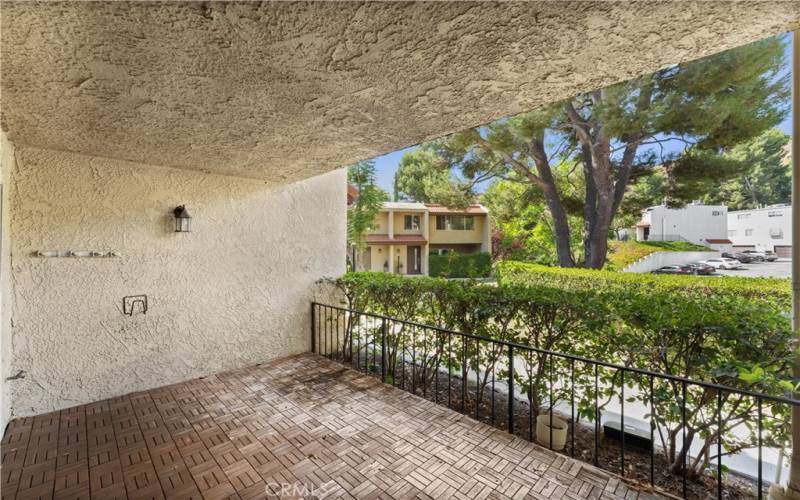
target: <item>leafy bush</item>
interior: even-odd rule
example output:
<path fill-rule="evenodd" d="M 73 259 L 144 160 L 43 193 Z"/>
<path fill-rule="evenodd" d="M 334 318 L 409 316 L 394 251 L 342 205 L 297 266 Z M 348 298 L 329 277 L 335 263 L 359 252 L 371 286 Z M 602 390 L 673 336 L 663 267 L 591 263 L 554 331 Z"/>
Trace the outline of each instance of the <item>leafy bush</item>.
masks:
<path fill-rule="evenodd" d="M 448 252 L 447 254 L 441 255 L 433 254 L 429 256 L 429 275 L 433 277 L 460 278 L 475 278 L 488 276 L 491 272 L 491 257 L 489 253 L 485 252 L 466 254 L 455 252 Z"/>
<path fill-rule="evenodd" d="M 556 287 L 567 289 L 591 290 L 609 304 L 611 315 L 608 319 L 617 325 L 612 338 L 596 338 L 591 341 L 607 343 L 607 350 L 595 349 L 601 359 L 662 373 L 781 395 L 793 387 L 789 372 L 793 346 L 788 312 L 791 306 L 790 280 L 767 278 L 722 278 L 702 279 L 697 277 L 632 274 L 593 270 L 552 268 L 524 263 L 508 262 L 497 266 L 498 281 L 504 286 Z M 691 386 L 686 394 L 688 407 L 698 409 L 689 413 L 685 429 L 682 423 L 679 404 L 663 405 L 656 418 L 660 438 L 675 472 L 681 469 L 685 448 L 676 444 L 677 436 L 686 430 L 687 446 L 697 439 L 703 443 L 703 452 L 690 461 L 690 472 L 697 474 L 707 466 L 711 456 L 708 450 L 715 438 L 712 412 L 701 410 L 714 404 L 715 392 Z M 726 431 L 743 423 L 752 423 L 757 404 L 753 398 L 726 393 L 721 416 Z M 655 383 L 653 396 L 656 401 L 681 401 L 681 384 Z M 790 410 L 784 404 L 771 408 L 777 419 L 771 422 L 770 442 L 779 446 L 785 435 L 780 423 Z M 752 432 L 748 438 L 726 438 L 724 446 L 731 454 L 754 444 Z M 594 411 L 593 402 L 584 400 L 580 411 L 588 416 Z M 651 392 L 640 387 L 637 398 L 646 404 Z M 613 377 L 606 376 L 605 381 L 619 384 Z"/>
<path fill-rule="evenodd" d="M 332 281 L 341 291 L 350 309 L 371 312 L 487 338 L 529 345 L 547 351 L 562 352 L 651 371 L 779 395 L 794 388 L 790 373 L 793 339 L 788 315 L 789 293 L 787 280 L 738 278 L 700 279 L 694 277 L 635 275 L 577 269 L 562 269 L 517 263 L 501 264 L 498 287 L 470 281 L 451 281 L 438 278 L 409 279 L 385 273 L 352 273 Z M 689 385 L 685 393 L 688 412 L 684 426 L 679 402 L 683 397 L 681 385 L 656 379 L 651 391 L 647 378 L 629 373 L 624 384 L 637 388 L 628 395 L 648 405 L 651 397 L 656 403 L 656 432 L 675 472 L 681 469 L 686 448 L 699 441 L 703 451 L 689 461 L 689 474 L 700 474 L 714 457 L 709 451 L 716 438 L 716 392 Z M 499 371 L 504 378 L 506 348 L 499 343 L 471 341 L 456 335 L 449 339 L 435 330 L 424 331 L 399 324 L 389 330 L 387 337 L 388 373 L 414 349 L 418 363 L 428 368 L 415 371 L 419 382 L 430 382 L 439 366 L 478 374 L 478 399 L 482 400 L 488 381 Z M 540 351 L 521 353 L 514 375 L 519 388 L 528 399 L 533 415 L 568 397 L 566 384 L 549 386 L 548 379 L 567 380 L 574 376 L 578 419 L 595 420 L 597 400 L 601 409 L 619 397 L 621 371 L 605 368 L 599 369 L 600 391 L 595 394 L 593 366 L 557 358 Z M 754 423 L 758 404 L 753 398 L 725 393 L 721 410 L 723 445 L 729 454 L 754 445 L 754 434 L 729 432 L 734 426 Z M 785 424 L 790 409 L 784 405 L 767 405 L 772 418 L 764 424 L 764 445 L 782 445 L 787 438 Z M 349 315 L 347 332 L 363 346 L 377 334 L 361 328 L 358 315 Z M 686 432 L 685 448 L 679 437 Z"/>

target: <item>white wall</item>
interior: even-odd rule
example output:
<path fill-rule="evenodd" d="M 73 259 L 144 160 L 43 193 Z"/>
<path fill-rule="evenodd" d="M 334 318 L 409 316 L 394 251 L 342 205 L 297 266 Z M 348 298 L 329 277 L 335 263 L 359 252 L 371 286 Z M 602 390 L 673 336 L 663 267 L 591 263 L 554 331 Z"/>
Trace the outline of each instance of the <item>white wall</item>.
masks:
<path fill-rule="evenodd" d="M 720 252 L 654 252 L 642 258 L 625 268 L 622 272 L 635 273 L 647 273 L 668 265 L 682 265 L 717 257 L 720 257 Z"/>
<path fill-rule="evenodd" d="M 157 386 L 309 350 L 310 343 L 310 304 L 316 279 L 345 271 L 345 176 L 342 170 L 276 189 L 259 181 L 189 172 L 40 149 L 18 148 L 11 197 L 13 297 L 12 360 L 4 373 L 27 372 L 24 379 L 8 382 L 13 416 L 35 414 Z M 93 250 L 121 252 L 122 258 L 94 259 L 33 257 L 36 250 Z M 146 315 L 125 316 L 122 312 L 122 297 L 135 294 L 148 294 L 150 309 Z M 171 209 L 184 202 L 193 218 L 193 233 L 174 233 Z"/>
<path fill-rule="evenodd" d="M 643 221 L 650 223 L 650 235 L 654 241 L 663 235 L 672 236 L 679 236 L 693 243 L 705 245 L 705 239 L 728 239 L 728 229 L 727 206 L 698 205 L 691 204 L 681 208 L 674 209 L 663 206 L 650 207 L 643 215 Z M 637 237 L 641 232 L 637 230 Z"/>
<path fill-rule="evenodd" d="M 736 246 L 752 246 L 761 250 L 773 250 L 775 246 L 785 245 L 790 246 L 792 242 L 791 207 L 767 207 L 759 209 L 735 211 L 728 213 L 728 237 Z"/>

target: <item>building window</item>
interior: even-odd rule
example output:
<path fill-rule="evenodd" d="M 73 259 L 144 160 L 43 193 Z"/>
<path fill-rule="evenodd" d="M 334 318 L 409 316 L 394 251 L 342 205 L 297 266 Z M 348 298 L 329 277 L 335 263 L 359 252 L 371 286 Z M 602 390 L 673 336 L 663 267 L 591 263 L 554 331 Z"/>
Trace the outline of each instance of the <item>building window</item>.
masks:
<path fill-rule="evenodd" d="M 721 216 L 723 212 L 715 210 L 713 211 L 712 212 L 712 216 Z"/>
<path fill-rule="evenodd" d="M 729 230 L 728 232 L 728 236 L 731 237 L 736 236 L 736 230 Z"/>
<path fill-rule="evenodd" d="M 782 239 L 783 237 L 783 233 L 782 229 L 778 228 L 771 228 L 769 231 L 770 237 L 773 239 Z"/>
<path fill-rule="evenodd" d="M 436 226 L 437 230 L 474 230 L 474 216 L 456 215 L 450 215 L 444 216 L 440 215 L 436 217 Z"/>
<path fill-rule="evenodd" d="M 404 220 L 404 226 L 405 230 L 418 230 L 420 227 L 420 215 L 405 215 Z"/>
<path fill-rule="evenodd" d="M 745 229 L 745 236 L 752 236 L 753 232 L 753 229 Z"/>
<path fill-rule="evenodd" d="M 749 213 L 745 213 L 741 214 L 738 214 L 737 217 L 738 220 L 746 219 L 750 217 L 752 215 Z"/>
<path fill-rule="evenodd" d="M 781 217 L 783 216 L 783 212 L 781 211 L 769 211 L 768 213 L 768 217 Z"/>

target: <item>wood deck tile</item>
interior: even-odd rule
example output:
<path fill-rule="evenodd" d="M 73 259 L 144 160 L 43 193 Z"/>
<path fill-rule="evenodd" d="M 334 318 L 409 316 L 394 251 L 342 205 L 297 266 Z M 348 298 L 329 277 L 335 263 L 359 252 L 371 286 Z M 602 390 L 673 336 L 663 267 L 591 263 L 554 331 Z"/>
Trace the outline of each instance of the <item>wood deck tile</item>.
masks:
<path fill-rule="evenodd" d="M 641 494 L 615 477 L 589 465 L 569 459 L 407 393 L 318 356 L 307 354 L 197 379 L 33 417 L 12 420 L 0 443 L 3 499 L 61 498 L 66 499 L 204 499 L 320 496 L 348 498 L 510 498 L 655 498 L 650 494 Z"/>

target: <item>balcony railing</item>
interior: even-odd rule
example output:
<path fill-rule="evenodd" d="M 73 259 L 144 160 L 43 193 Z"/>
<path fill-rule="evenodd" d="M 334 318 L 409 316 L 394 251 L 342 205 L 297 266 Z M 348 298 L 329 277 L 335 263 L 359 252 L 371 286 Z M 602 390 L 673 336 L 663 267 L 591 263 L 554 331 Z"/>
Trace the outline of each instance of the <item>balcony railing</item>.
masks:
<path fill-rule="evenodd" d="M 633 481 L 647 475 L 650 487 L 658 487 L 656 478 L 673 477 L 673 492 L 689 498 L 688 462 L 704 459 L 703 482 L 710 490 L 704 493 L 722 498 L 729 486 L 722 478 L 729 472 L 722 459 L 732 453 L 722 447 L 725 433 L 744 433 L 757 451 L 757 465 L 751 475 L 741 470 L 737 477 L 751 477 L 754 497 L 762 498 L 768 483 L 763 474 L 763 449 L 783 446 L 764 439 L 765 426 L 771 434 L 788 431 L 788 413 L 776 409 L 789 410 L 800 402 L 796 400 L 614 364 L 501 340 L 469 334 L 367 312 L 313 302 L 312 307 L 312 351 L 375 376 L 387 383 L 532 441 L 537 440 L 552 450 L 559 417 L 567 423 L 568 439 L 561 452 L 594 463 Z M 657 451 L 656 438 L 670 421 L 677 446 L 677 467 L 656 474 L 656 463 L 665 468 L 665 445 Z M 635 406 L 649 423 L 649 432 L 632 432 L 625 419 L 630 417 L 630 406 Z M 689 421 L 702 423 L 700 433 L 707 437 L 704 446 L 697 452 L 690 447 L 694 436 L 686 436 Z M 640 459 L 644 449 L 648 460 L 646 473 L 625 462 L 634 447 Z M 601 423 L 603 428 L 602 449 L 618 451 L 618 461 L 601 459 Z M 544 418 L 544 435 L 534 431 L 534 415 Z M 575 443 L 593 427 L 593 444 Z M 735 408 L 737 419 L 731 420 L 730 406 Z"/>

